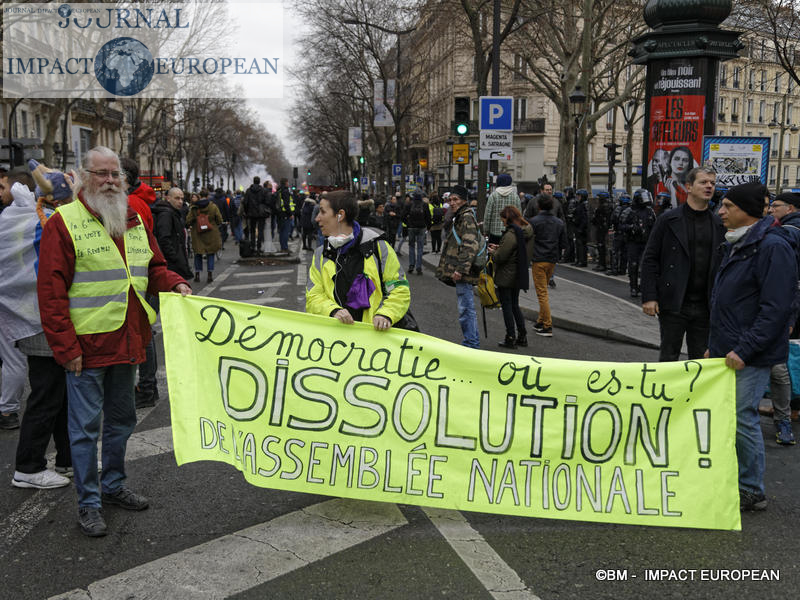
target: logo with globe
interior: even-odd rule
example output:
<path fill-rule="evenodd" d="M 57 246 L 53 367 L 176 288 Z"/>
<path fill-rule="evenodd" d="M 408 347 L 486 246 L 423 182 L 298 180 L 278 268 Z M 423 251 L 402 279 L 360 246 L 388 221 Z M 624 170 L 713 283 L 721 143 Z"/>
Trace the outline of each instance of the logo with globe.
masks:
<path fill-rule="evenodd" d="M 128 37 L 121 37 L 107 42 L 99 51 L 94 62 L 95 76 L 104 89 L 112 94 L 122 96 L 132 96 L 144 90 L 150 82 L 154 73 L 154 59 L 148 48 L 141 41 Z"/>
<path fill-rule="evenodd" d="M 58 9 L 58 14 L 63 18 L 68 18 L 71 14 L 72 11 L 70 6 L 67 4 L 62 4 Z"/>

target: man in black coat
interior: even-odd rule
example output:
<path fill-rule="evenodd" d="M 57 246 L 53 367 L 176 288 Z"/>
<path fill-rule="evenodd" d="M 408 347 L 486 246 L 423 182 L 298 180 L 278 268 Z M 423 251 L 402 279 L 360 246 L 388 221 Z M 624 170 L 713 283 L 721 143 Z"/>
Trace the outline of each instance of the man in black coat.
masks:
<path fill-rule="evenodd" d="M 675 361 L 679 358 L 685 334 L 689 359 L 702 358 L 707 346 L 709 331 L 709 304 L 713 282 L 720 263 L 719 247 L 725 240 L 725 229 L 719 216 L 708 209 L 714 193 L 716 174 L 711 167 L 699 167 L 690 171 L 687 176 L 688 195 L 686 203 L 661 215 L 656 221 L 643 254 L 641 288 L 644 313 L 659 318 L 661 340 L 660 361 Z"/>
<path fill-rule="evenodd" d="M 184 195 L 180 188 L 172 187 L 167 193 L 165 200 L 160 200 L 153 204 L 152 210 L 154 221 L 154 234 L 167 263 L 167 268 L 177 273 L 187 280 L 192 279 L 193 275 L 188 262 L 186 238 L 186 232 L 181 211 L 183 207 Z"/>
<path fill-rule="evenodd" d="M 265 220 L 269 215 L 269 210 L 266 197 L 268 193 L 261 185 L 259 176 L 253 177 L 253 183 L 247 190 L 242 201 L 242 215 L 245 217 L 247 226 L 247 236 L 253 252 L 261 252 L 263 248 Z"/>

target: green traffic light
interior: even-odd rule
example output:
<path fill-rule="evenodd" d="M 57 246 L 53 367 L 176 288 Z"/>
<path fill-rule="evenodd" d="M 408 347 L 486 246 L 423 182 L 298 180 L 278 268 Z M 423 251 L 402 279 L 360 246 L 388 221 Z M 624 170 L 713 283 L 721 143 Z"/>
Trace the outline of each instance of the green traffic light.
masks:
<path fill-rule="evenodd" d="M 364 157 L 362 156 L 360 158 L 359 156 L 359 161 L 362 165 L 364 162 Z"/>
<path fill-rule="evenodd" d="M 468 128 L 467 124 L 463 123 L 460 123 L 456 125 L 456 133 L 459 135 L 466 135 L 468 132 Z"/>

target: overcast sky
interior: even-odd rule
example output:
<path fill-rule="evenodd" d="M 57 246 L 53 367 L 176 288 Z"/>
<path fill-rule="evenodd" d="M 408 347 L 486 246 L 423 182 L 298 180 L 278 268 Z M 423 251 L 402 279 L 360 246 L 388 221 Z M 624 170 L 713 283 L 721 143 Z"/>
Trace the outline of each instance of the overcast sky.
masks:
<path fill-rule="evenodd" d="M 277 136 L 283 143 L 285 155 L 292 165 L 301 166 L 301 152 L 294 143 L 289 133 L 289 122 L 293 93 L 302 93 L 302 88 L 297 86 L 287 75 L 285 79 L 284 90 L 284 97 L 280 99 L 273 98 L 267 99 L 251 99 L 247 102 L 254 108 L 269 131 Z M 284 53 L 282 70 L 286 73 L 295 67 L 299 49 L 302 49 L 302 44 L 308 42 L 308 38 L 303 38 L 303 27 L 291 0 L 283 0 L 283 39 Z M 265 35 L 269 35 L 270 28 L 265 26 Z"/>

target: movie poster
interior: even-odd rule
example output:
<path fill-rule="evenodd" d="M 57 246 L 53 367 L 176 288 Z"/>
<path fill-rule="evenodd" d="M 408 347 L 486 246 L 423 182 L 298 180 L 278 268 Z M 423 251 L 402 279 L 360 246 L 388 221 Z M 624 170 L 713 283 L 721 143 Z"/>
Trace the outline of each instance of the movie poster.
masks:
<path fill-rule="evenodd" d="M 707 98 L 709 86 L 713 86 L 713 76 L 707 59 L 676 58 L 656 61 L 648 65 L 649 113 L 645 178 L 645 186 L 653 196 L 655 205 L 664 206 L 666 202 L 657 198 L 658 193 L 669 193 L 669 203 L 673 208 L 687 200 L 687 172 L 699 165 L 702 152 L 702 142 L 707 120 L 711 116 L 706 114 Z"/>

